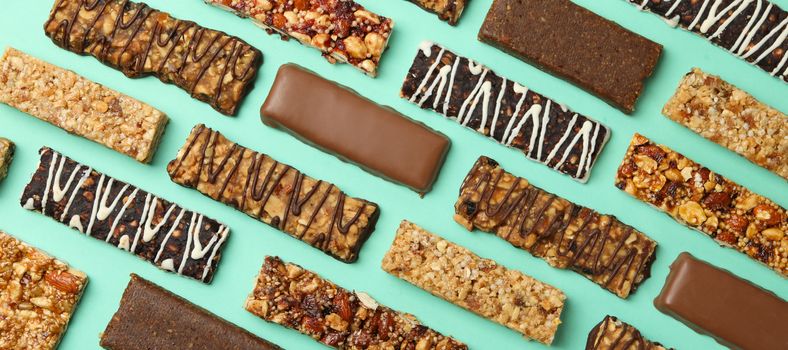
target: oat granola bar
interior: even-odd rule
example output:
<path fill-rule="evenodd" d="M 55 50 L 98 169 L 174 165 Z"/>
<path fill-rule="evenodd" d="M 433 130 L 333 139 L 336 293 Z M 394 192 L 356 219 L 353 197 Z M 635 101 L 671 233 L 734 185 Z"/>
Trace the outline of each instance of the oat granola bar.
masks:
<path fill-rule="evenodd" d="M 466 5 L 467 0 L 408 0 L 429 12 L 435 13 L 442 20 L 447 22 L 451 25 L 456 25 Z"/>
<path fill-rule="evenodd" d="M 616 176 L 615 186 L 638 199 L 663 211 L 682 224 L 706 234 L 722 245 L 731 247 L 766 265 L 783 276 L 788 276 L 788 214 L 784 208 L 764 197 L 754 193 L 663 145 L 657 145 L 642 135 L 635 134 Z"/>
<path fill-rule="evenodd" d="M 662 111 L 665 116 L 689 128 L 702 136 L 735 152 L 755 163 L 783 177 L 788 180 L 788 117 L 783 113 L 760 102 L 749 94 L 716 76 L 705 73 L 698 68 L 694 68 L 683 79 L 673 97 L 667 102 Z"/>
<path fill-rule="evenodd" d="M 533 339 L 545 344 L 551 344 L 560 322 L 560 317 L 566 297 L 563 292 L 554 287 L 534 279 L 516 270 L 508 269 L 491 260 L 479 257 L 467 249 L 445 240 L 405 220 L 400 225 L 393 243 L 382 263 L 383 269 L 394 276 L 401 278 L 441 298 L 523 334 L 528 339 Z"/>
<path fill-rule="evenodd" d="M 7 175 L 8 169 L 12 161 L 15 147 L 13 143 L 7 139 L 3 138 L 0 138 L 0 181 L 4 179 Z"/>
<path fill-rule="evenodd" d="M 267 155 L 249 149 L 227 139 L 220 133 L 201 124 L 194 127 L 176 158 L 170 162 L 167 169 L 171 179 L 176 183 L 197 190 L 215 200 L 220 201 L 292 236 L 344 262 L 352 262 L 357 260 L 360 248 L 372 232 L 379 214 L 378 204 L 348 196 L 333 184 L 309 177 L 293 167 L 279 162 Z"/>
<path fill-rule="evenodd" d="M 191 21 L 179 20 L 164 12 L 151 8 L 147 5 L 126 0 L 56 0 L 44 27 L 46 35 L 58 46 L 78 54 L 92 56 L 107 65 L 121 71 L 130 78 L 154 76 L 163 82 L 173 84 L 185 90 L 194 98 L 209 104 L 216 110 L 225 115 L 234 115 L 244 97 L 251 88 L 262 61 L 261 52 L 240 39 L 220 31 L 205 28 Z"/>
<path fill-rule="evenodd" d="M 264 319 L 298 331 L 332 348 L 353 350 L 358 349 L 410 349 L 467 350 L 467 346 L 450 337 L 445 336 L 423 325 L 412 315 L 400 312 L 381 305 L 365 293 L 349 291 L 314 273 L 292 263 L 285 263 L 277 257 L 267 256 L 255 283 L 254 289 L 245 303 L 246 310 Z"/>
<path fill-rule="evenodd" d="M 589 334 L 585 350 L 669 350 L 659 343 L 650 341 L 643 336 L 638 329 L 620 320 L 613 316 L 606 316 L 602 321 L 593 328 Z"/>
<path fill-rule="evenodd" d="M 330 63 L 341 62 L 350 64 L 372 77 L 376 76 L 381 57 L 388 43 L 394 24 L 391 19 L 371 12 L 353 0 L 203 0 L 208 4 L 216 6 L 232 12 L 241 17 L 248 17 L 256 24 L 270 33 L 276 32 L 284 38 L 292 38 L 307 46 L 320 50 Z"/>
<path fill-rule="evenodd" d="M 214 220 L 163 199 L 141 189 L 98 172 L 89 166 L 79 163 L 45 146 L 40 151 L 40 162 L 30 181 L 23 192 L 20 202 L 25 209 L 38 212 L 82 233 L 127 251 L 162 269 L 207 283 L 211 282 L 220 259 L 223 245 L 229 234 L 229 228 Z"/>
<path fill-rule="evenodd" d="M 476 162 L 464 180 L 460 189 L 460 195 L 455 205 L 455 220 L 470 231 L 476 229 L 495 234 L 499 237 L 558 268 L 572 270 L 588 278 L 602 287 L 622 298 L 628 298 L 650 274 L 651 265 L 655 259 L 657 243 L 641 232 L 623 223 L 613 216 L 601 214 L 589 208 L 580 206 L 530 184 L 527 180 L 505 171 L 495 160 L 482 156 Z"/>
<path fill-rule="evenodd" d="M 75 310 L 88 279 L 85 274 L 35 248 L 28 245 L 5 233 L 0 230 L 0 349 L 35 349 L 40 350 L 55 349 L 65 333 L 69 321 Z"/>

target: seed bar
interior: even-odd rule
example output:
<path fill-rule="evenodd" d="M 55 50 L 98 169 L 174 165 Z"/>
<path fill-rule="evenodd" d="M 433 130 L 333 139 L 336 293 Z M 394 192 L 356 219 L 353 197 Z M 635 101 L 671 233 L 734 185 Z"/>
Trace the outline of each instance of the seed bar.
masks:
<path fill-rule="evenodd" d="M 493 233 L 517 247 L 523 249 L 544 260 L 554 267 L 572 270 L 588 278 L 602 287 L 622 298 L 628 298 L 650 274 L 651 266 L 656 257 L 657 243 L 641 232 L 621 222 L 613 216 L 601 214 L 589 208 L 580 206 L 530 184 L 527 180 L 507 172 L 495 161 L 486 157 L 480 157 L 464 180 L 455 207 L 455 220 L 471 232 L 475 228 L 485 232 Z"/>
<path fill-rule="evenodd" d="M 264 319 L 301 332 L 328 346 L 338 349 L 413 349 L 466 350 L 467 346 L 450 337 L 445 336 L 423 325 L 412 315 L 396 311 L 379 304 L 366 293 L 349 291 L 340 287 L 312 272 L 292 263 L 285 263 L 277 257 L 267 256 L 258 277 L 253 291 L 249 296 L 245 305 L 246 310 Z"/>
<path fill-rule="evenodd" d="M 0 61 L 0 101 L 73 134 L 80 136 L 101 144 L 144 163 L 150 162 L 158 145 L 168 120 L 165 114 L 142 102 L 80 76 L 73 72 L 48 63 L 26 54 L 13 48 L 8 48 Z"/>
<path fill-rule="evenodd" d="M 658 145 L 641 135 L 635 134 L 616 176 L 616 186 L 638 199 L 663 211 L 680 223 L 708 235 L 722 245 L 733 248 L 768 266 L 783 276 L 788 275 L 788 235 L 788 214 L 785 209 L 768 199 L 756 194 L 701 165 L 662 145 Z"/>
<path fill-rule="evenodd" d="M 223 245 L 229 234 L 229 228 L 214 220 L 165 200 L 141 189 L 98 172 L 86 165 L 81 164 L 45 146 L 39 151 L 41 158 L 37 169 L 22 194 L 21 204 L 26 209 L 40 213 L 96 239 L 101 240 L 125 250 L 162 269 L 207 283 L 211 282 L 220 259 Z"/>
<path fill-rule="evenodd" d="M 75 311 L 87 281 L 85 274 L 35 248 L 28 245 L 5 233 L 0 230 L 0 316 L 0 349 L 55 349 L 65 333 L 70 319 Z"/>
<path fill-rule="evenodd" d="M 168 164 L 168 173 L 174 182 L 189 188 L 193 188 L 215 200 L 220 201 L 286 233 L 344 262 L 350 263 L 357 260 L 360 248 L 372 232 L 379 215 L 378 204 L 348 196 L 333 184 L 307 176 L 291 166 L 279 162 L 264 154 L 253 151 L 227 139 L 220 133 L 201 124 L 194 127 L 176 158 Z"/>
<path fill-rule="evenodd" d="M 788 180 L 788 118 L 785 114 L 758 101 L 754 97 L 716 76 L 706 73 L 695 67 L 691 72 L 684 77 L 673 97 L 664 106 L 662 113 L 669 118 L 689 128 L 702 136 L 723 146 L 743 156 L 753 162 L 783 177 Z"/>
<path fill-rule="evenodd" d="M 58 46 L 78 54 L 92 56 L 107 65 L 123 72 L 127 77 L 136 78 L 153 75 L 163 82 L 174 84 L 185 90 L 194 98 L 209 104 L 221 114 L 234 115 L 247 92 L 251 89 L 257 72 L 262 62 L 261 52 L 240 39 L 222 32 L 203 27 L 193 22 L 176 19 L 164 12 L 151 8 L 147 5 L 126 0 L 57 0 L 44 27 L 46 35 Z"/>
<path fill-rule="evenodd" d="M 479 257 L 467 249 L 445 240 L 407 221 L 402 221 L 390 250 L 385 255 L 382 265 L 383 269 L 394 276 L 401 278 L 443 299 L 523 334 L 528 339 L 533 339 L 545 344 L 551 344 L 560 322 L 560 317 L 566 298 L 562 291 L 532 278 L 516 270 L 508 269 L 491 260 Z"/>
<path fill-rule="evenodd" d="M 304 45 L 320 50 L 325 58 L 331 63 L 340 62 L 350 64 L 370 76 L 376 76 L 379 63 L 393 29 L 394 23 L 391 19 L 371 12 L 352 0 L 333 1 L 313 0 L 204 0 L 208 4 L 213 5 L 234 13 L 240 17 L 247 17 L 269 33 L 278 33 L 284 38 L 292 38 Z"/>
<path fill-rule="evenodd" d="M 587 181 L 592 167 L 612 133 L 607 127 L 596 121 L 571 111 L 564 106 L 517 83 L 500 76 L 488 68 L 468 58 L 460 56 L 439 45 L 429 42 L 423 42 L 405 79 L 400 94 L 404 98 L 424 108 L 433 110 L 504 145 L 520 150 L 530 159 L 544 164 L 581 182 Z"/>
<path fill-rule="evenodd" d="M 9 140 L 4 138 L 0 138 L 0 180 L 4 179 L 8 173 L 8 169 L 12 161 L 15 148 L 14 144 Z"/>
<path fill-rule="evenodd" d="M 620 320 L 613 316 L 606 316 L 603 320 L 592 329 L 588 337 L 585 350 L 613 350 L 617 349 L 626 350 L 632 349 L 647 350 L 669 350 L 659 343 L 650 341 L 643 336 L 638 329 Z"/>
<path fill-rule="evenodd" d="M 466 5 L 467 0 L 408 0 L 427 11 L 436 14 L 442 20 L 447 22 L 451 25 L 456 25 Z"/>

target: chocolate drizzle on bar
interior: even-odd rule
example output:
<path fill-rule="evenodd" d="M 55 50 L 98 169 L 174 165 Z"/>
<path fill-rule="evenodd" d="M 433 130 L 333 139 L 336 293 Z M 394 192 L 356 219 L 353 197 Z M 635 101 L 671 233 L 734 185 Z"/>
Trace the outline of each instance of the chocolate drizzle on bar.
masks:
<path fill-rule="evenodd" d="M 613 316 L 606 316 L 589 334 L 585 349 L 588 350 L 610 350 L 619 349 L 626 350 L 634 348 L 640 350 L 667 350 L 660 343 L 652 342 L 645 338 L 638 329 L 626 323 L 619 320 Z"/>

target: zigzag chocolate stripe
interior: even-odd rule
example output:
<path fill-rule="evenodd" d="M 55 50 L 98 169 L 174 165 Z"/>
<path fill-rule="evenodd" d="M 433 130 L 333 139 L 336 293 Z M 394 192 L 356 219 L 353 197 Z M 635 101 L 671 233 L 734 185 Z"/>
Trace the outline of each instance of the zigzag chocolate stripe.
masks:
<path fill-rule="evenodd" d="M 665 350 L 669 349 L 657 342 L 653 342 L 645 338 L 638 329 L 620 320 L 613 316 L 608 315 L 598 324 L 591 330 L 587 339 L 585 350 L 613 350 L 618 349 L 625 350 L 629 349 L 648 350 Z"/>

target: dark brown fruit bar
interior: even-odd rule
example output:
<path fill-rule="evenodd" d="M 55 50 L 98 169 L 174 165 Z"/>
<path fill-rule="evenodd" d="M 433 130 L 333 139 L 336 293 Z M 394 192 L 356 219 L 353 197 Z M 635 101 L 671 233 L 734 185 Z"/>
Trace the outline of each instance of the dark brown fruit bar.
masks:
<path fill-rule="evenodd" d="M 222 32 L 202 27 L 195 23 L 174 18 L 167 13 L 153 9 L 143 3 L 137 3 L 126 0 L 57 0 L 44 27 L 47 36 L 58 46 L 78 54 L 93 56 L 103 63 L 121 71 L 131 79 L 152 75 L 167 83 L 172 83 L 189 92 L 192 97 L 210 104 L 214 109 L 226 115 L 234 115 L 241 101 L 253 84 L 258 69 L 262 62 L 261 52 L 240 39 Z"/>
<path fill-rule="evenodd" d="M 324 344 L 337 349 L 359 350 L 364 349 L 404 349 L 467 350 L 467 346 L 450 337 L 445 336 L 423 325 L 412 315 L 393 310 L 379 304 L 366 293 L 348 291 L 312 272 L 292 263 L 285 263 L 277 257 L 267 256 L 255 284 L 253 292 L 249 296 L 245 305 L 246 310 L 264 319 L 298 331 Z"/>
<path fill-rule="evenodd" d="M 137 275 L 132 273 L 131 279 L 120 301 L 120 306 L 102 334 L 100 344 L 103 348 L 111 350 L 169 349 L 211 350 L 218 349 L 249 350 L 280 350 L 281 348 L 248 332 L 231 323 Z"/>
<path fill-rule="evenodd" d="M 224 203 L 282 231 L 344 262 L 354 262 L 358 257 L 359 250 L 374 229 L 379 213 L 378 204 L 348 196 L 333 184 L 307 176 L 291 166 L 279 162 L 264 154 L 253 151 L 227 139 L 220 133 L 201 124 L 194 127 L 176 158 L 166 167 L 171 178 L 177 184 L 195 189 L 217 201 Z"/>
<path fill-rule="evenodd" d="M 442 20 L 447 22 L 451 25 L 456 25 L 466 5 L 467 1 L 465 0 L 408 0 L 411 2 L 428 11 L 436 14 Z"/>
<path fill-rule="evenodd" d="M 784 81 L 788 82 L 788 42 L 787 37 L 788 13 L 773 2 L 762 0 L 627 0 L 642 9 L 656 14 L 664 19 L 672 26 L 679 26 L 684 29 L 696 33 L 722 48 Z"/>
<path fill-rule="evenodd" d="M 521 150 L 530 159 L 542 163 L 581 182 L 587 181 L 592 167 L 612 133 L 607 127 L 598 122 L 569 110 L 564 106 L 517 83 L 500 76 L 488 68 L 474 61 L 456 54 L 439 45 L 429 42 L 423 42 L 405 79 L 399 95 L 423 108 L 431 109 L 504 145 Z"/>
<path fill-rule="evenodd" d="M 229 234 L 229 228 L 214 220 L 158 197 L 141 189 L 98 172 L 45 146 L 39 152 L 41 158 L 37 169 L 22 194 L 21 203 L 25 209 L 38 212 L 96 239 L 104 241 L 132 253 L 162 269 L 207 283 L 211 282 L 220 259 L 223 245 Z"/>
<path fill-rule="evenodd" d="M 645 338 L 643 336 L 638 329 L 620 320 L 613 316 L 606 316 L 603 320 L 593 328 L 589 334 L 586 345 L 586 350 L 629 350 L 633 349 L 638 350 L 666 350 L 669 348 L 663 347 L 660 343 L 652 342 Z"/>
<path fill-rule="evenodd" d="M 477 229 L 494 234 L 544 260 L 554 267 L 575 271 L 622 298 L 628 298 L 650 274 L 650 269 L 655 257 L 657 243 L 641 232 L 621 222 L 613 216 L 601 214 L 593 210 L 575 204 L 530 184 L 527 180 L 507 172 L 490 158 L 480 157 L 464 180 L 455 207 L 455 221 L 470 230 Z"/>
<path fill-rule="evenodd" d="M 644 82 L 653 72 L 662 50 L 662 46 L 632 32 L 568 0 L 495 0 L 479 32 L 479 39 L 542 69 L 572 82 L 627 113 L 634 112 L 636 101 L 644 88 Z"/>

